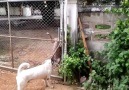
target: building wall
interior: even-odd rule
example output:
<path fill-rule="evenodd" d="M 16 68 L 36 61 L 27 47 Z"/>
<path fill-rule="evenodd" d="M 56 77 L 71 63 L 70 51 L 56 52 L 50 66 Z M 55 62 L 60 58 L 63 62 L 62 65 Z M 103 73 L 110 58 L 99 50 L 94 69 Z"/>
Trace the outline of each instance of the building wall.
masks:
<path fill-rule="evenodd" d="M 78 8 L 78 4 L 76 0 L 68 0 L 68 8 L 67 13 L 68 17 L 67 24 L 70 26 L 71 30 L 71 39 L 73 40 L 71 40 L 74 45 L 77 41 L 78 35 L 78 16 L 82 17 L 81 18 L 81 20 L 83 24 L 85 35 L 89 36 L 88 37 L 88 46 L 91 52 L 92 51 L 99 51 L 104 49 L 104 44 L 110 41 L 108 37 L 107 36 L 111 31 L 115 28 L 115 24 L 117 19 L 121 17 L 119 16 L 117 16 L 113 14 L 100 12 L 81 12 L 77 11 L 81 8 Z M 105 24 L 111 26 L 111 28 L 109 29 L 97 29 L 95 26 L 98 24 Z M 97 35 L 99 35 L 106 36 L 106 38 L 98 38 Z M 109 5 L 108 7 L 110 8 Z"/>
<path fill-rule="evenodd" d="M 120 17 L 113 14 L 109 14 L 101 12 L 86 12 L 88 13 L 84 12 L 86 13 L 82 12 L 84 13 L 79 13 L 79 14 L 81 18 L 82 24 L 83 22 L 84 32 L 86 36 L 87 34 L 88 38 L 88 46 L 90 51 L 100 51 L 104 49 L 104 44 L 110 41 L 108 37 L 107 36 L 115 27 L 115 23 L 118 18 L 120 18 Z M 109 29 L 97 29 L 95 26 L 99 24 L 104 24 L 109 25 L 112 27 Z"/>

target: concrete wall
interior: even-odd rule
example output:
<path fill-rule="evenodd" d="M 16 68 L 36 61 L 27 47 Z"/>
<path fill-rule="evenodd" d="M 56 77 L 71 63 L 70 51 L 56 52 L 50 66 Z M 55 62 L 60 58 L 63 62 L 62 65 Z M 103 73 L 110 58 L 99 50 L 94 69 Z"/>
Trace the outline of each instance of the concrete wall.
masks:
<path fill-rule="evenodd" d="M 79 13 L 79 15 L 81 18 L 81 20 L 83 24 L 85 35 L 89 36 L 88 37 L 88 46 L 91 52 L 92 51 L 96 51 L 103 50 L 104 48 L 104 44 L 108 42 L 109 42 L 109 38 L 98 38 L 97 35 L 101 35 L 106 36 L 115 28 L 115 24 L 116 20 L 120 17 L 113 14 L 109 14 L 101 12 L 86 12 L 88 13 L 81 12 L 83 13 Z M 68 15 L 68 25 L 70 26 L 71 30 L 71 35 L 72 43 L 75 44 L 77 40 L 78 32 L 77 34 L 78 30 L 78 20 L 77 22 L 78 15 L 78 11 L 79 9 L 77 5 L 77 0 L 68 0 L 68 11 L 67 9 Z M 95 28 L 95 24 L 96 25 L 99 24 L 104 24 L 109 25 L 112 27 L 109 29 L 99 29 Z"/>
<path fill-rule="evenodd" d="M 89 12 L 87 13 L 79 13 L 80 17 L 81 15 L 81 20 L 83 24 L 84 28 L 85 35 L 89 36 L 88 37 L 88 46 L 90 51 L 100 51 L 104 49 L 104 44 L 110 41 L 109 38 L 98 38 L 97 35 L 101 35 L 105 36 L 104 35 L 106 36 L 114 29 L 116 20 L 117 20 L 118 16 L 117 16 L 113 14 L 109 14 L 101 12 Z M 104 24 L 109 25 L 112 27 L 109 29 L 96 29 L 95 26 L 96 25 L 98 24 Z"/>

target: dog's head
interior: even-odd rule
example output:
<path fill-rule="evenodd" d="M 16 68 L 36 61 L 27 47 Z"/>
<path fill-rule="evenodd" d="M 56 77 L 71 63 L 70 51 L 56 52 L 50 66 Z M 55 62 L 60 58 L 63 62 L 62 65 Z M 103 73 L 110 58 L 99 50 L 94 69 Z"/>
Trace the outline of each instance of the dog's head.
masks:
<path fill-rule="evenodd" d="M 51 61 L 52 61 L 52 65 L 55 66 L 59 66 L 60 62 L 60 58 L 59 58 L 56 60 L 52 58 Z"/>

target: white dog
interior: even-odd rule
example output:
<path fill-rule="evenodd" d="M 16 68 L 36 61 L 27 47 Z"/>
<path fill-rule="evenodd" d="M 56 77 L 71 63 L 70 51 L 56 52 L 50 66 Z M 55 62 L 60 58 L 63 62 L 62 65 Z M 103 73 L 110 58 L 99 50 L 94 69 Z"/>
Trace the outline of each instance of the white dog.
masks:
<path fill-rule="evenodd" d="M 52 88 L 54 87 L 52 86 L 51 86 L 49 82 L 52 70 L 52 66 L 51 59 L 47 59 L 49 60 L 45 60 L 45 62 L 41 65 L 28 69 L 26 69 L 30 67 L 30 64 L 28 63 L 23 63 L 19 66 L 16 78 L 17 84 L 17 90 L 24 90 L 25 86 L 26 86 L 27 82 L 33 79 L 44 79 L 47 86 L 51 87 Z"/>

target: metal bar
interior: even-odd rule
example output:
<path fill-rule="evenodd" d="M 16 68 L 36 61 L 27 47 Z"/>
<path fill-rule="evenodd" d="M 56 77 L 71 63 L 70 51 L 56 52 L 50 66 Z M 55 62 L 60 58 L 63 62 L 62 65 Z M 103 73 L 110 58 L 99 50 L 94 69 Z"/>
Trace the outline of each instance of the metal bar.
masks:
<path fill-rule="evenodd" d="M 64 77 L 53 75 L 51 75 L 51 76 L 52 79 L 61 80 L 62 82 L 63 78 Z"/>
<path fill-rule="evenodd" d="M 0 69 L 1 69 L 13 72 L 17 72 L 17 68 L 8 67 L 6 66 L 0 65 Z"/>
<path fill-rule="evenodd" d="M 34 16 L 27 16 L 29 17 L 21 16 L 12 16 L 11 15 L 10 20 L 17 20 L 24 19 L 22 20 L 26 19 L 24 20 L 32 19 L 30 20 L 35 19 L 42 19 L 42 15 L 36 15 Z M 0 20 L 8 20 L 8 17 L 4 16 L 0 16 Z"/>
<path fill-rule="evenodd" d="M 34 2 L 41 1 L 60 1 L 58 0 L 0 0 L 0 2 L 22 2 L 26 1 L 24 2 L 29 1 L 36 1 Z"/>
<path fill-rule="evenodd" d="M 63 29 L 64 27 L 63 34 L 63 42 L 64 40 L 63 45 L 64 49 L 63 47 L 64 52 L 63 50 L 64 53 L 62 54 L 65 55 L 67 54 L 67 0 L 64 0 L 63 13 Z M 66 74 L 64 74 L 64 82 L 66 82 Z M 64 57 L 63 58 L 64 60 Z"/>
<path fill-rule="evenodd" d="M 20 19 L 24 20 L 28 20 L 32 19 L 30 20 L 35 19 L 42 19 L 42 15 L 33 15 L 31 16 L 12 16 L 11 15 L 10 20 L 20 20 Z M 6 16 L 0 16 L 0 20 L 8 20 L 8 17 Z M 56 15 L 54 19 L 57 19 Z M 58 19 L 59 19 L 59 18 L 58 17 Z"/>
<path fill-rule="evenodd" d="M 60 3 L 60 14 L 61 12 L 60 19 L 60 32 L 62 44 L 62 61 L 64 58 L 64 0 L 61 0 Z"/>
<path fill-rule="evenodd" d="M 67 0 L 65 0 L 64 5 L 64 33 L 65 31 L 64 38 L 65 42 L 64 47 L 64 54 L 67 54 Z"/>
<path fill-rule="evenodd" d="M 60 41 L 60 28 L 58 26 L 58 37 Z"/>
<path fill-rule="evenodd" d="M 12 38 L 10 37 L 11 35 L 11 28 L 10 15 L 9 2 L 7 2 L 8 15 L 9 28 L 9 32 L 10 44 L 10 57 L 11 55 L 10 61 L 12 61 L 12 68 L 14 68 L 14 64 L 13 55 L 12 42 Z"/>
<path fill-rule="evenodd" d="M 63 26 L 63 0 L 60 0 L 60 26 L 58 30 L 59 34 L 59 41 L 61 38 Z"/>
<path fill-rule="evenodd" d="M 17 72 L 17 68 L 13 68 L 5 66 L 1 66 L 0 64 L 0 69 L 6 70 L 9 71 L 17 73 L 15 72 Z M 54 79 L 59 80 L 63 80 L 63 78 L 59 76 L 53 75 L 51 75 L 51 78 Z"/>
<path fill-rule="evenodd" d="M 31 19 L 42 19 L 42 15 L 36 15 L 34 16 L 11 16 L 10 19 L 12 20 L 16 20 L 19 19 L 17 20 L 22 19 L 28 19 L 26 20 Z"/>
<path fill-rule="evenodd" d="M 6 16 L 0 16 L 0 21 L 3 20 L 8 20 L 8 17 Z"/>
<path fill-rule="evenodd" d="M 21 39 L 25 39 L 34 40 L 38 40 L 47 41 L 51 41 L 51 39 L 48 39 L 36 38 L 25 37 L 13 36 L 4 35 L 0 35 L 0 37 L 8 37 Z"/>

